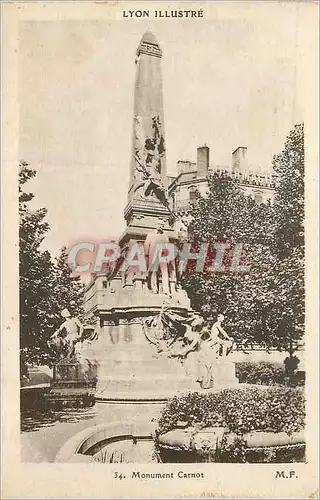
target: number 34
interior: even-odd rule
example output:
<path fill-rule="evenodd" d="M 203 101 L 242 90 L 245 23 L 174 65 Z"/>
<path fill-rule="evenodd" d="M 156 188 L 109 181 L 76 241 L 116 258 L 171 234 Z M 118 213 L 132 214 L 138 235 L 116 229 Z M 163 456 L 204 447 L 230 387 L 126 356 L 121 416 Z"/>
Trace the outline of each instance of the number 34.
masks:
<path fill-rule="evenodd" d="M 114 479 L 118 479 L 121 480 L 125 478 L 125 476 L 121 473 L 120 473 L 117 471 L 115 471 L 114 474 Z"/>

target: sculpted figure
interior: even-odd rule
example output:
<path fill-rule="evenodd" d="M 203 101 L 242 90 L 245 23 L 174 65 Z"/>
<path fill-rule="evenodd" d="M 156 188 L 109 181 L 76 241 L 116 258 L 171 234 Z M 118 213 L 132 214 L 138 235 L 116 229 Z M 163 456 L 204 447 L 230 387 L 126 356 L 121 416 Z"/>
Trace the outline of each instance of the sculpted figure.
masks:
<path fill-rule="evenodd" d="M 201 337 L 201 331 L 204 323 L 202 317 L 195 317 L 189 326 L 188 324 L 184 337 L 187 342 L 184 354 L 185 355 L 184 364 L 186 372 L 195 381 L 201 384 L 203 379 L 205 375 L 201 355 L 201 346 L 202 342 Z"/>
<path fill-rule="evenodd" d="M 181 242 L 187 242 L 188 240 L 188 222 L 187 217 L 181 217 L 180 219 L 176 220 L 176 231 L 178 236 L 178 240 Z"/>
<path fill-rule="evenodd" d="M 148 340 L 157 347 L 157 353 L 167 352 L 167 345 L 166 345 L 164 332 L 162 320 L 162 316 L 163 310 L 162 310 L 159 315 L 151 318 L 147 318 L 147 319 L 143 321 L 144 332 Z"/>
<path fill-rule="evenodd" d="M 120 265 L 119 267 L 121 270 L 123 278 L 123 286 L 132 286 L 133 284 L 133 279 L 134 277 L 137 273 L 137 267 L 133 266 L 127 266 L 126 263 L 126 259 L 128 256 L 133 246 L 137 244 L 137 241 L 133 239 L 130 239 L 124 246 L 121 251 L 120 261 Z"/>
<path fill-rule="evenodd" d="M 227 355 L 230 351 L 233 344 L 233 340 L 224 330 L 221 325 L 223 319 L 223 315 L 219 315 L 216 322 L 212 327 L 210 332 L 202 317 L 195 315 L 185 333 L 184 338 L 187 343 L 184 349 L 179 354 L 185 356 L 184 362 L 187 373 L 196 381 L 200 383 L 201 388 L 206 389 L 213 388 L 215 381 L 214 368 L 217 362 L 218 357 Z"/>
<path fill-rule="evenodd" d="M 134 192 L 138 191 L 140 188 L 144 187 L 144 196 L 147 197 L 154 194 L 163 205 L 172 213 L 170 206 L 170 204 L 166 190 L 162 183 L 160 171 L 158 169 L 155 165 L 156 165 L 158 161 L 157 156 L 149 153 L 147 159 L 148 157 L 148 164 L 144 165 L 137 157 L 135 157 L 137 165 L 136 170 L 142 174 L 143 181 L 137 183 L 134 188 Z"/>
<path fill-rule="evenodd" d="M 221 313 L 217 316 L 217 320 L 212 326 L 209 339 L 207 341 L 210 346 L 214 351 L 217 356 L 227 356 L 231 352 L 234 340 L 233 338 L 229 336 L 225 330 L 223 329 L 222 324 L 224 317 Z"/>
<path fill-rule="evenodd" d="M 151 122 L 151 134 L 149 138 L 145 136 L 142 124 L 142 118 L 138 114 L 135 118 L 135 133 L 136 145 L 135 150 L 136 172 L 134 176 L 136 180 L 134 192 L 144 188 L 144 198 L 154 194 L 162 204 L 171 212 L 170 205 L 167 192 L 163 184 L 161 175 L 162 163 L 165 153 L 165 145 L 159 116 L 152 117 Z"/>
<path fill-rule="evenodd" d="M 201 338 L 204 321 L 202 317 L 198 315 L 192 315 L 194 316 L 184 323 L 186 328 L 184 336 L 176 341 L 171 349 L 170 356 L 182 358 L 186 372 L 194 381 L 198 382 L 202 385 L 203 381 L 207 379 L 207 370 L 204 362 L 202 350 L 202 338 Z"/>
<path fill-rule="evenodd" d="M 146 238 L 144 246 L 145 255 L 147 261 L 148 277 L 150 281 L 150 287 L 153 293 L 158 293 L 158 284 L 157 279 L 159 267 L 161 272 L 163 293 L 166 295 L 170 296 L 169 278 L 168 267 L 168 263 L 164 262 L 159 262 L 159 257 L 158 252 L 161 245 L 170 243 L 167 236 L 164 232 L 164 222 L 159 220 L 157 230 L 149 233 Z"/>
<path fill-rule="evenodd" d="M 55 347 L 62 358 L 68 357 L 73 357 L 75 353 L 75 346 L 77 342 L 81 339 L 83 332 L 83 326 L 77 317 L 72 317 L 68 309 L 64 309 L 61 313 L 61 315 L 65 320 L 54 334 L 50 338 L 48 344 Z"/>

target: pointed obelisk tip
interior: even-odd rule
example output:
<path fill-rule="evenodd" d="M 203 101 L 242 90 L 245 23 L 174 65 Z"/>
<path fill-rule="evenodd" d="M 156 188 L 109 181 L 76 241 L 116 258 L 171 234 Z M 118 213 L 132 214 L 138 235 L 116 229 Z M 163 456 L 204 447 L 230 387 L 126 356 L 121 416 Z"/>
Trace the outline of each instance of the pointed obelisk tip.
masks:
<path fill-rule="evenodd" d="M 159 46 L 159 44 L 155 36 L 151 31 L 147 30 L 144 34 L 141 40 L 141 43 L 144 42 L 153 44 Z"/>

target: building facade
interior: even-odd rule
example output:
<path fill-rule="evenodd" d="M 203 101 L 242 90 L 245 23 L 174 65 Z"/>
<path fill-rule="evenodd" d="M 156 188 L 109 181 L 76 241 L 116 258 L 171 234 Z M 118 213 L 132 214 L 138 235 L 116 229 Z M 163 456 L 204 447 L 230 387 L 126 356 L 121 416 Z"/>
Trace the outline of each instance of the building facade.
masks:
<path fill-rule="evenodd" d="M 210 165 L 210 151 L 207 145 L 197 148 L 197 162 L 179 160 L 177 163 L 177 177 L 169 177 L 169 184 L 168 188 L 173 210 L 178 213 L 187 210 L 191 203 L 197 198 L 198 194 L 205 196 L 208 191 L 208 178 L 213 175 L 229 176 L 237 182 L 240 188 L 245 194 L 250 195 L 259 203 L 273 202 L 274 195 L 274 191 L 277 181 L 277 176 L 272 171 L 264 172 L 254 169 L 248 164 L 247 147 L 238 147 L 232 154 L 232 161 L 230 165 Z"/>

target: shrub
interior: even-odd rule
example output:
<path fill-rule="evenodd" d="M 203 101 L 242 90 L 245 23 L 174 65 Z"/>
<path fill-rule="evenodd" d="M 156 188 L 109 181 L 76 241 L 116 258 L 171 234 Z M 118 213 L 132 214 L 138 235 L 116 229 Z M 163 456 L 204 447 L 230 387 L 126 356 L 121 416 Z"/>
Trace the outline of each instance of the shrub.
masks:
<path fill-rule="evenodd" d="M 159 433 L 164 433 L 177 427 L 178 422 L 185 422 L 189 427 L 197 424 L 201 427 L 212 426 L 222 426 L 239 435 L 253 431 L 287 432 L 289 434 L 301 430 L 304 426 L 305 413 L 303 392 L 300 388 L 278 387 L 271 387 L 267 389 L 249 387 L 251 388 L 227 389 L 214 393 L 202 394 L 195 392 L 175 397 L 168 402 L 163 411 L 159 421 Z"/>
<path fill-rule="evenodd" d="M 209 426 L 221 426 L 226 428 L 226 432 L 220 453 L 220 457 L 214 461 L 239 462 L 249 461 L 245 443 L 242 437 L 246 433 L 254 431 L 277 432 L 285 432 L 289 435 L 304 428 L 305 416 L 305 403 L 303 390 L 299 388 L 279 387 L 262 388 L 248 387 L 246 388 L 228 389 L 215 393 L 200 394 L 195 392 L 175 397 L 167 403 L 160 417 L 157 435 L 165 433 L 178 427 L 182 421 L 187 426 L 194 426 L 198 429 Z M 236 439 L 230 442 L 228 438 L 230 434 L 236 435 Z M 194 461 L 207 461 L 208 457 L 203 456 Z M 156 447 L 159 448 L 156 440 Z"/>
<path fill-rule="evenodd" d="M 285 372 L 288 374 L 293 374 L 298 367 L 298 366 L 300 362 L 299 358 L 296 356 L 288 356 L 290 357 L 286 357 L 284 361 L 285 368 Z"/>
<path fill-rule="evenodd" d="M 264 385 L 283 385 L 295 387 L 304 385 L 304 378 L 299 374 L 292 371 L 289 374 L 284 365 L 279 363 L 279 364 L 267 362 L 240 362 L 236 364 L 236 375 L 240 383 Z"/>

